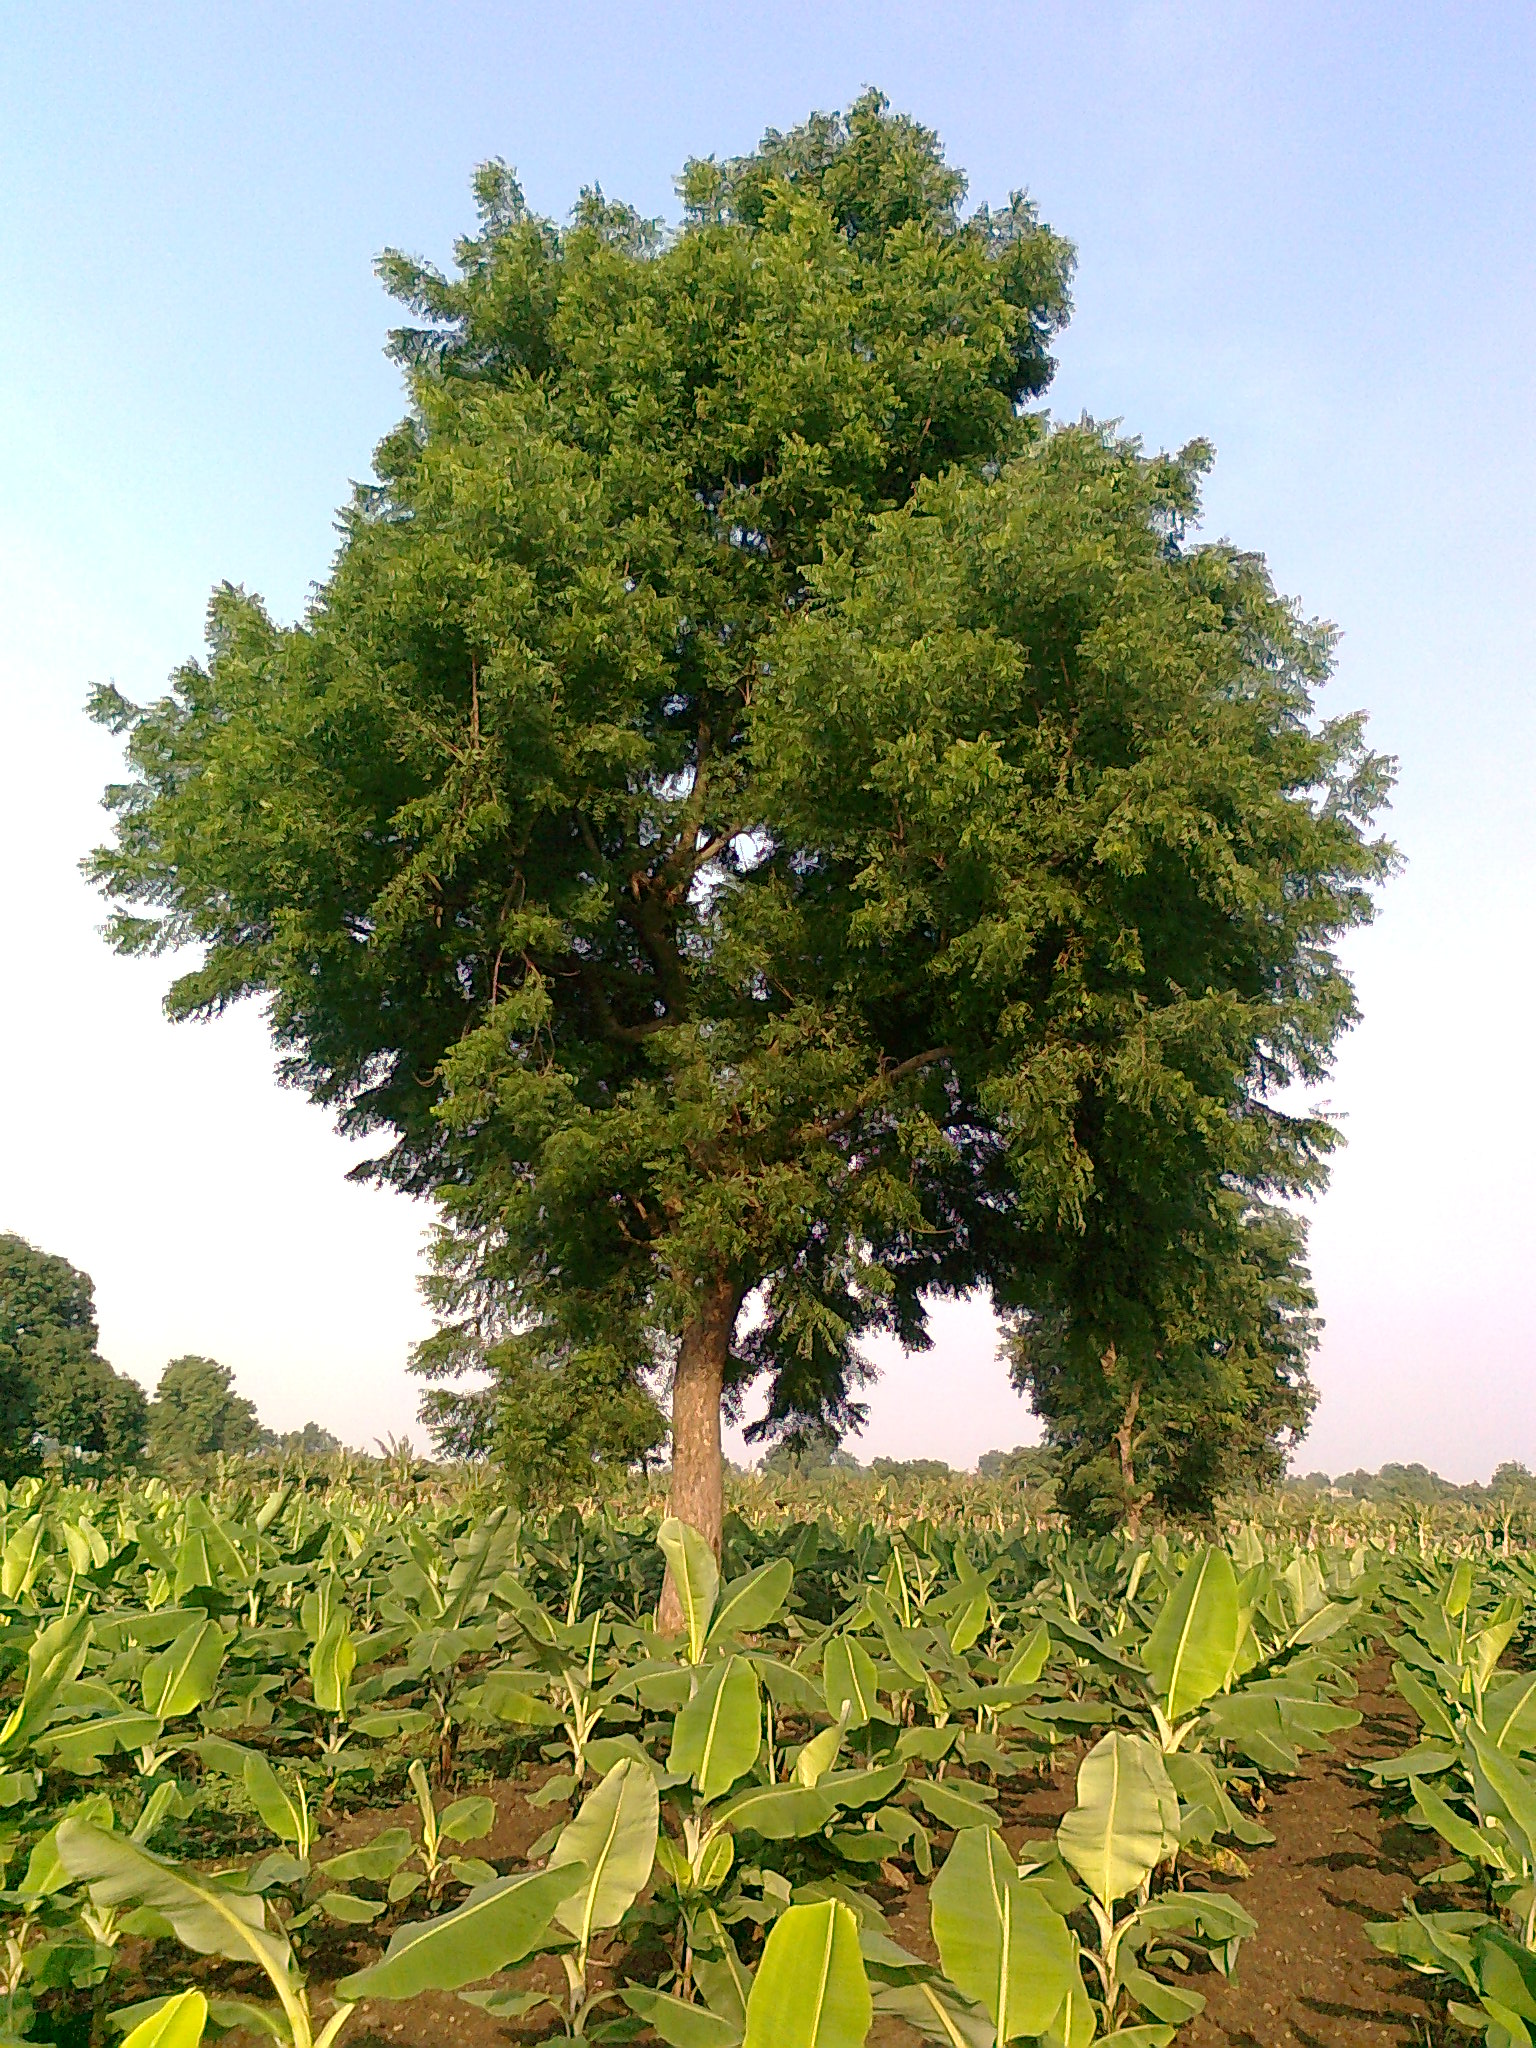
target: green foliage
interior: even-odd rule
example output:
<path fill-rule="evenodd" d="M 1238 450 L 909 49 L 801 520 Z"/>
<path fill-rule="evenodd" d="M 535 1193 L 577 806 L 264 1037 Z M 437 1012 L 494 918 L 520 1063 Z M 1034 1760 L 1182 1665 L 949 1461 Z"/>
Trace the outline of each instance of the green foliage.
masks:
<path fill-rule="evenodd" d="M 459 244 L 457 278 L 391 254 L 384 281 L 424 323 L 395 335 L 412 405 L 347 514 L 336 569 L 295 628 L 229 587 L 211 605 L 208 657 L 143 710 L 105 691 L 95 713 L 127 736 L 132 779 L 112 793 L 117 841 L 94 859 L 124 951 L 199 950 L 168 999 L 182 1017 L 263 996 L 288 1078 L 391 1147 L 373 1170 L 444 1205 L 434 1296 L 445 1330 L 419 1357 L 439 1440 L 571 1483 L 647 1455 L 661 1431 L 652 1391 L 681 1362 L 702 1377 L 673 1461 L 719 1497 L 713 1410 L 761 1382 L 770 1442 L 856 1421 L 863 1336 L 885 1330 L 920 1348 L 932 1296 L 988 1286 L 1019 1332 L 1018 1371 L 1061 1454 L 1075 1508 L 1207 1507 L 1217 1489 L 1266 1470 L 1306 1417 L 1310 1309 L 1298 1228 L 1277 1200 L 1319 1184 L 1332 1127 L 1276 1109 L 1273 1091 L 1322 1072 L 1354 1006 L 1333 942 L 1365 917 L 1388 855 L 1367 834 L 1388 777 L 1354 721 L 1313 718 L 1330 639 L 1277 597 L 1256 557 L 1187 543 L 1207 450 L 1155 458 L 1091 423 L 1053 431 L 1027 405 L 1046 385 L 1072 257 L 1024 200 L 971 214 L 933 136 L 871 94 L 732 163 L 691 163 L 676 236 L 589 192 L 564 230 L 530 215 L 504 166 L 480 174 L 481 231 Z M 1101 1461 L 1136 1389 L 1140 1432 L 1106 1491 Z"/>
<path fill-rule="evenodd" d="M 174 1464 L 214 1457 L 220 1453 L 239 1455 L 255 1450 L 263 1438 L 254 1403 L 234 1393 L 232 1373 L 214 1360 L 189 1354 L 170 1362 L 163 1371 L 148 1410 L 148 1438 L 151 1457 L 159 1464 Z"/>
<path fill-rule="evenodd" d="M 270 1447 L 284 1455 L 305 1458 L 324 1458 L 333 1456 L 344 1450 L 340 1440 L 331 1432 L 314 1421 L 308 1421 L 301 1428 L 270 1436 Z M 263 1447 L 269 1447 L 264 1439 Z"/>
<path fill-rule="evenodd" d="M 269 1486 L 253 1462 L 230 1463 L 195 1492 L 165 1481 L 0 1488 L 0 1845 L 9 2031 L 81 2038 L 127 1968 L 162 1995 L 114 2016 L 125 2031 L 164 2014 L 194 1968 L 211 2027 L 326 2048 L 350 2025 L 351 2001 L 459 1994 L 497 2020 L 526 2020 L 548 2006 L 574 2039 L 629 2039 L 621 2003 L 675 2048 L 741 2048 L 742 2041 L 860 2042 L 878 2014 L 943 2042 L 1082 2041 L 1085 2027 L 1161 2042 L 1201 2004 L 1200 1972 L 1228 1968 L 1252 1924 L 1238 1903 L 1196 1888 L 1215 1841 L 1264 1842 L 1250 1805 L 1258 1784 L 1349 1723 L 1347 1661 L 1382 1626 L 1374 1595 L 1388 1557 L 1233 1528 L 1226 1544 L 1086 1542 L 1036 1520 L 1019 1494 L 973 1482 L 861 1478 L 812 1521 L 787 1517 L 761 1476 L 743 1476 L 717 1563 L 696 1529 L 657 1518 L 649 1490 L 587 1513 L 516 1514 L 481 1487 L 427 1482 L 384 1460 Z M 1536 1840 L 1536 1802 L 1507 1767 L 1536 1730 L 1530 1675 L 1495 1670 L 1517 1632 L 1525 1559 L 1402 1566 L 1424 1654 L 1448 1660 L 1443 1728 L 1481 1714 L 1465 1753 L 1509 1825 L 1488 1850 Z M 1059 1835 L 1008 1854 L 997 1793 L 1005 1781 L 1093 1738 Z M 453 1846 L 486 1838 L 506 1808 L 494 1782 L 512 1775 L 553 1823 L 526 1853 L 492 1864 Z M 878 1906 L 929 1878 L 937 1963 L 902 1948 Z M 686 1629 L 664 1634 L 653 1619 L 664 1560 L 684 1600 Z M 451 1768 L 486 1790 L 465 1797 L 432 1785 Z"/>
<path fill-rule="evenodd" d="M 40 1252 L 17 1235 L 0 1234 L 0 1479 L 13 1479 L 21 1472 L 38 1469 L 49 1441 L 67 1453 L 82 1453 L 101 1460 L 109 1470 L 131 1462 L 142 1452 L 148 1411 L 144 1394 L 134 1381 L 115 1372 L 98 1354 L 93 1285 L 88 1276 L 61 1257 Z"/>

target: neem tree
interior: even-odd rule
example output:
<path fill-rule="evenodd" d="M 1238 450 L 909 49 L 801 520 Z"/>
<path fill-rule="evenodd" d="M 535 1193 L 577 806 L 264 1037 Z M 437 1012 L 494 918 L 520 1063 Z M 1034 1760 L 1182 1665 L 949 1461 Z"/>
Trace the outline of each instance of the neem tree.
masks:
<path fill-rule="evenodd" d="M 288 1075 L 354 1130 L 394 1134 L 375 1172 L 443 1204 L 438 1293 L 450 1326 L 423 1363 L 441 1375 L 484 1361 L 499 1375 L 503 1430 L 549 1461 L 635 1455 L 656 1435 L 649 1387 L 671 1376 L 673 1510 L 719 1542 L 722 1406 L 761 1380 L 769 1438 L 852 1418 L 867 1332 L 923 1342 L 925 1297 L 986 1285 L 1017 1321 L 1070 1320 L 1059 1353 L 1130 1361 L 1147 1415 L 1167 1374 L 1231 1339 L 1219 1326 L 1162 1341 L 1179 1274 L 1209 1268 L 1213 1305 L 1265 1200 L 1314 1176 L 1327 1128 L 1266 1105 L 1275 1084 L 1320 1069 L 1352 1006 L 1330 942 L 1362 917 L 1385 855 L 1365 835 L 1383 780 L 1352 721 L 1318 727 L 1309 704 L 1328 646 L 1275 597 L 1258 560 L 1182 541 L 1205 451 L 1154 461 L 1091 425 L 1053 432 L 1026 405 L 1049 381 L 1048 339 L 1066 315 L 1070 252 L 1024 201 L 970 215 L 933 136 L 870 97 L 730 163 L 691 163 L 675 236 L 588 192 L 565 230 L 530 216 L 504 167 L 479 174 L 480 234 L 460 244 L 456 279 L 391 254 L 382 274 L 423 323 L 395 336 L 413 404 L 348 511 L 338 562 L 301 626 L 281 628 L 239 590 L 214 597 L 208 657 L 145 710 L 99 692 L 96 715 L 127 732 L 133 780 L 111 793 L 118 838 L 95 859 L 121 949 L 201 948 L 168 1000 L 182 1017 L 262 994 Z M 1074 1257 L 1109 1200 L 1125 1258 L 1110 1285 L 1082 1288 Z"/>

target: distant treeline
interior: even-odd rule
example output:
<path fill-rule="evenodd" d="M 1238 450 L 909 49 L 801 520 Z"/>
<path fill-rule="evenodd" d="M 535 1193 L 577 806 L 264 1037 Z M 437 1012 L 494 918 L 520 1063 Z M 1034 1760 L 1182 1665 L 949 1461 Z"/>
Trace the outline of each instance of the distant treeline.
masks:
<path fill-rule="evenodd" d="M 235 1392 L 231 1371 L 212 1358 L 189 1354 L 168 1362 L 152 1395 L 101 1357 L 92 1279 L 61 1257 L 41 1251 L 16 1234 L 0 1234 L 0 1481 L 8 1481 L 54 1460 L 77 1461 L 101 1473 L 149 1466 L 172 1470 L 219 1456 L 280 1455 L 325 1456 L 343 1449 L 338 1438 L 315 1422 L 282 1434 L 263 1426 L 254 1403 Z"/>
<path fill-rule="evenodd" d="M 1332 1478 L 1320 1470 L 1287 1480 L 1287 1490 L 1320 1493 L 1335 1498 L 1377 1502 L 1395 1506 L 1419 1503 L 1426 1506 L 1457 1503 L 1475 1506 L 1504 1501 L 1536 1499 L 1536 1476 L 1522 1462 L 1508 1461 L 1498 1466 L 1488 1483 L 1471 1482 L 1459 1486 L 1420 1463 L 1387 1463 L 1374 1473 L 1361 1468 Z"/>

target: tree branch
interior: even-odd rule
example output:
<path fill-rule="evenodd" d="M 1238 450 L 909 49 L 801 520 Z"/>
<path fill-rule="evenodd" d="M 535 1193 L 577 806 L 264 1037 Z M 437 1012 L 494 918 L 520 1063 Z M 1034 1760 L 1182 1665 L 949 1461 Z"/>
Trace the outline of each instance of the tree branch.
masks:
<path fill-rule="evenodd" d="M 882 1094 L 908 1076 L 938 1061 L 952 1056 L 956 1048 L 941 1046 L 914 1056 L 879 1074 L 850 1109 L 810 1126 L 806 1135 L 812 1137 L 829 1137 L 852 1125 Z"/>

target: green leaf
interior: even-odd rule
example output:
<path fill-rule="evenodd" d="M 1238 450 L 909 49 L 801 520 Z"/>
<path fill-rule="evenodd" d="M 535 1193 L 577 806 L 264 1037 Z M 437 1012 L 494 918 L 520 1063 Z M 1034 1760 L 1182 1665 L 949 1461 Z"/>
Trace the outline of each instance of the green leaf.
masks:
<path fill-rule="evenodd" d="M 91 1637 L 91 1622 L 83 1609 L 40 1630 L 29 1648 L 23 1692 L 0 1731 L 0 1752 L 21 1748 L 46 1721 L 63 1687 L 75 1679 L 84 1663 Z"/>
<path fill-rule="evenodd" d="M 1517 1834 L 1517 1844 L 1529 1864 L 1536 1865 L 1536 1779 L 1517 1759 L 1507 1756 L 1478 1729 L 1468 1729 L 1468 1742 L 1473 1751 L 1477 1767 L 1476 1775 L 1483 1779 L 1501 1815 Z M 1490 1802 L 1480 1797 L 1479 1804 L 1486 1809 Z"/>
<path fill-rule="evenodd" d="M 823 1660 L 823 1684 L 827 1712 L 838 1719 L 847 1707 L 849 1729 L 864 1727 L 878 1710 L 877 1672 L 869 1654 L 855 1638 L 845 1634 L 833 1637 L 826 1645 Z"/>
<path fill-rule="evenodd" d="M 577 1864 L 506 1877 L 476 1892 L 453 1912 L 403 1927 L 393 1936 L 381 1961 L 340 1981 L 336 1990 L 353 2003 L 364 1998 L 404 1999 L 432 1990 L 455 1990 L 515 1964 L 542 1946 L 558 1908 L 583 1883 L 583 1872 Z"/>
<path fill-rule="evenodd" d="M 931 1780 L 917 1778 L 910 1781 L 910 1790 L 940 1825 L 952 1829 L 987 1829 L 1000 1827 L 1001 1823 L 982 1789 L 968 1780 Z"/>
<path fill-rule="evenodd" d="M 188 1627 L 163 1651 L 149 1660 L 140 1678 L 141 1695 L 146 1711 L 164 1721 L 192 1712 L 211 1697 L 224 1661 L 226 1646 L 222 1630 L 213 1620 L 203 1620 Z"/>
<path fill-rule="evenodd" d="M 361 1880 L 381 1883 L 391 1877 L 412 1853 L 414 1842 L 410 1831 L 402 1826 L 385 1830 L 360 1847 L 339 1854 L 318 1864 L 318 1873 L 333 1883 L 348 1883 Z"/>
<path fill-rule="evenodd" d="M 158 1740 L 162 1725 L 155 1716 L 127 1709 L 120 1712 L 43 1730 L 34 1737 L 34 1748 L 51 1752 L 53 1760 L 63 1770 L 93 1774 L 99 1759 L 120 1750 L 137 1749 Z"/>
<path fill-rule="evenodd" d="M 321 1910 L 335 1923 L 350 1925 L 367 1925 L 387 1909 L 382 1902 L 372 1901 L 343 1891 L 328 1890 L 319 1896 L 317 1903 Z"/>
<path fill-rule="evenodd" d="M 757 1674 L 745 1660 L 734 1656 L 704 1674 L 694 1697 L 675 1719 L 669 1762 L 671 1772 L 694 1779 L 703 1798 L 709 1802 L 723 1794 L 754 1765 L 761 1745 L 761 1705 Z"/>
<path fill-rule="evenodd" d="M 185 1991 L 166 2000 L 156 2013 L 139 2023 L 124 2038 L 122 2048 L 199 2048 L 208 2016 L 208 2004 L 203 1992 L 194 1989 Z"/>
<path fill-rule="evenodd" d="M 1143 1658 L 1171 1721 L 1177 1723 L 1228 1683 L 1244 1630 L 1235 1571 L 1225 1551 L 1209 1545 L 1185 1567 L 1144 1646 Z"/>
<path fill-rule="evenodd" d="M 615 1765 L 587 1798 L 573 1820 L 563 1830 L 550 1857 L 551 1870 L 579 1866 L 584 1881 L 562 1899 L 555 1916 L 585 1951 L 593 1933 L 615 1927 L 650 1878 L 659 1827 L 659 1798 L 654 1775 L 638 1762 L 625 1760 Z"/>
<path fill-rule="evenodd" d="M 930 1904 L 933 1930 L 946 1974 L 965 1998 L 984 2007 L 996 2023 L 998 2043 L 1041 2033 L 1061 2006 L 1076 1976 L 1076 1944 L 1064 1920 L 1025 1884 L 999 1836 L 983 1826 L 961 1832 L 931 1887 Z"/>
<path fill-rule="evenodd" d="M 59 1859 L 73 1880 L 87 1883 L 98 1906 L 147 1906 L 165 1917 L 180 1942 L 195 1953 L 217 1955 L 232 1961 L 258 1964 L 288 2004 L 297 1991 L 288 1941 L 267 1929 L 262 1898 L 226 1889 L 161 1859 L 134 1842 L 72 1816 L 59 1824 L 56 1837 Z"/>
<path fill-rule="evenodd" d="M 715 1826 L 745 1829 L 773 1841 L 803 1838 L 818 1833 L 834 1817 L 838 1804 L 822 1789 L 783 1784 L 763 1787 L 753 1787 L 734 1796 L 713 1814 Z"/>
<path fill-rule="evenodd" d="M 495 1823 L 497 1810 L 494 1801 L 485 1796 L 472 1796 L 453 1802 L 438 1817 L 438 1830 L 441 1837 L 457 1841 L 478 1840 L 490 1832 Z"/>
<path fill-rule="evenodd" d="M 839 1754 L 847 1729 L 847 1713 L 843 1712 L 833 1726 L 823 1730 L 804 1744 L 795 1760 L 794 1772 L 796 1783 L 812 1789 L 833 1767 Z"/>
<path fill-rule="evenodd" d="M 851 1908 L 834 1899 L 822 1903 L 790 1906 L 775 1923 L 769 1935 L 748 2002 L 745 2048 L 863 2048 L 872 2020 L 871 1993 L 859 1945 L 857 1923 Z"/>
<path fill-rule="evenodd" d="M 646 1987 L 631 1985 L 623 1990 L 624 2002 L 671 2048 L 735 2048 L 742 2039 L 742 2027 L 706 2008 Z"/>
<path fill-rule="evenodd" d="M 1078 1772 L 1075 1807 L 1062 1818 L 1057 1835 L 1059 1850 L 1105 1907 L 1137 1889 L 1170 1850 L 1168 1838 L 1169 1801 L 1176 1830 L 1177 1799 L 1158 1750 L 1145 1739 L 1112 1730 L 1085 1756 Z"/>
<path fill-rule="evenodd" d="M 1484 1701 L 1483 1724 L 1500 1749 L 1511 1754 L 1527 1752 L 1536 1746 L 1536 1672 L 1525 1672 L 1513 1681 L 1489 1690 Z M 1416 1709 L 1418 1703 L 1405 1692 Z M 1402 1667 L 1394 1666 L 1394 1676 Z"/>
<path fill-rule="evenodd" d="M 1039 1678 L 1049 1657 L 1051 1646 L 1049 1630 L 1044 1622 L 1039 1622 L 1003 1671 L 1000 1683 L 1005 1686 L 1033 1685 Z"/>
<path fill-rule="evenodd" d="M 1449 1846 L 1462 1856 L 1507 1875 L 1517 1875 L 1508 1851 L 1507 1839 L 1502 1832 L 1484 1831 L 1455 1811 L 1427 1785 L 1418 1782 L 1414 1787 L 1416 1813 L 1429 1823 Z"/>
<path fill-rule="evenodd" d="M 314 1703 L 322 1712 L 340 1717 L 346 1714 L 347 1689 L 356 1665 L 357 1655 L 348 1616 L 340 1610 L 329 1619 L 310 1653 L 309 1668 Z"/>
<path fill-rule="evenodd" d="M 245 1754 L 241 1776 L 244 1788 L 263 1823 L 280 1839 L 307 1848 L 309 1827 L 297 1781 L 293 1795 L 283 1786 L 272 1766 L 260 1752 L 249 1752 Z"/>
<path fill-rule="evenodd" d="M 702 1655 L 719 1587 L 718 1565 L 710 1546 L 697 1530 L 675 1517 L 667 1517 L 658 1529 L 657 1542 L 664 1554 L 686 1618 L 690 1661 L 697 1663 Z"/>
<path fill-rule="evenodd" d="M 922 1982 L 909 1984 L 879 1986 L 872 1995 L 875 2013 L 899 2018 L 925 2038 L 946 2044 L 946 2048 L 994 2048 L 997 2038 L 993 2020 L 980 2008 L 961 2001 L 948 1987 L 940 1983 Z"/>
<path fill-rule="evenodd" d="M 780 1558 L 726 1584 L 721 1590 L 706 1640 L 712 1646 L 725 1636 L 750 1634 L 766 1628 L 780 1612 L 793 1586 L 794 1570 L 792 1560 Z"/>
<path fill-rule="evenodd" d="M 1400 1695 L 1412 1709 L 1429 1735 L 1455 1741 L 1456 1735 L 1455 1726 L 1440 1696 L 1400 1660 L 1392 1665 L 1393 1682 Z M 1532 1675 L 1531 1688 L 1536 1691 L 1536 1675 Z"/>

